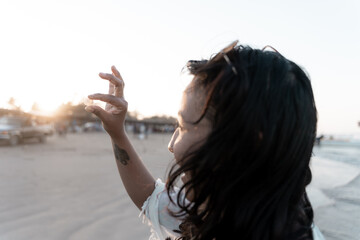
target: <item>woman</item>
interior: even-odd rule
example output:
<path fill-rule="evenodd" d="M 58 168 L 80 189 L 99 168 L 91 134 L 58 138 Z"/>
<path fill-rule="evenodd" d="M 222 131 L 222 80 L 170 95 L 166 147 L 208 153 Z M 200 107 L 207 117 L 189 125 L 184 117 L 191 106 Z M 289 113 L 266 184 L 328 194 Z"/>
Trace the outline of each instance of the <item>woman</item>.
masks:
<path fill-rule="evenodd" d="M 169 149 L 174 155 L 176 163 L 170 170 L 166 186 L 159 180 L 155 183 L 154 179 L 144 166 L 129 142 L 124 129 L 124 122 L 127 106 L 123 96 L 124 82 L 115 67 L 112 68 L 113 75 L 100 73 L 100 77 L 110 81 L 109 94 L 90 94 L 89 99 L 101 100 L 107 103 L 105 110 L 95 106 L 90 106 L 85 109 L 94 113 L 103 121 L 104 127 L 112 138 L 115 156 L 121 177 L 128 194 L 152 225 L 153 238 L 208 239 L 322 239 L 322 235 L 313 224 L 313 211 L 304 188 L 312 181 L 309 163 L 316 134 L 317 113 L 310 81 L 301 68 L 278 53 L 239 46 L 235 42 L 208 60 L 189 61 L 188 68 L 194 76 L 193 80 L 184 92 L 178 120 L 179 124 L 169 144 Z M 179 190 L 175 184 L 180 177 L 183 183 Z"/>

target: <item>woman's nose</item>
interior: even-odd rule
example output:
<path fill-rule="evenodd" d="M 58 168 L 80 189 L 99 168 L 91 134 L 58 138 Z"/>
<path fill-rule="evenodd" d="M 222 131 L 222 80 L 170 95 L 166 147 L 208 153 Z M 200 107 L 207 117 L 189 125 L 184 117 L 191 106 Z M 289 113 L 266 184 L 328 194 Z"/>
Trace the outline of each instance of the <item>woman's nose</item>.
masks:
<path fill-rule="evenodd" d="M 173 145 L 171 143 L 173 142 L 170 141 L 168 145 L 168 149 L 172 154 L 173 152 Z"/>
<path fill-rule="evenodd" d="M 168 150 L 172 153 L 173 153 L 173 149 L 174 143 L 178 135 L 178 130 L 176 129 L 172 136 L 172 137 L 168 145 Z"/>

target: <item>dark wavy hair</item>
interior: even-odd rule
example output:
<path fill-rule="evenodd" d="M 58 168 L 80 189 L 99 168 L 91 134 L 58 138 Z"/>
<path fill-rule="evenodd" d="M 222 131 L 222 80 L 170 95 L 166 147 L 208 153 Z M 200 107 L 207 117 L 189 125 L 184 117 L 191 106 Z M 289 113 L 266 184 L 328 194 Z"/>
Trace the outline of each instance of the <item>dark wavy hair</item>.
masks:
<path fill-rule="evenodd" d="M 190 181 L 182 185 L 180 189 L 186 196 L 192 193 L 192 203 L 185 204 L 180 193 L 176 201 L 182 211 L 173 214 L 184 218 L 180 228 L 181 239 L 231 239 L 274 240 L 313 239 L 311 228 L 313 221 L 313 212 L 305 190 L 311 179 L 309 164 L 316 135 L 317 113 L 310 81 L 306 73 L 297 65 L 276 52 L 253 49 L 247 46 L 235 46 L 225 52 L 221 52 L 208 60 L 189 61 L 188 68 L 194 76 L 193 85 L 206 90 L 206 103 L 203 109 L 202 116 L 195 124 L 205 117 L 212 121 L 212 131 L 204 143 L 196 150 L 188 153 L 181 161 L 180 166 L 175 164 L 170 169 L 167 182 L 168 193 L 172 192 L 182 172 L 191 172 Z"/>

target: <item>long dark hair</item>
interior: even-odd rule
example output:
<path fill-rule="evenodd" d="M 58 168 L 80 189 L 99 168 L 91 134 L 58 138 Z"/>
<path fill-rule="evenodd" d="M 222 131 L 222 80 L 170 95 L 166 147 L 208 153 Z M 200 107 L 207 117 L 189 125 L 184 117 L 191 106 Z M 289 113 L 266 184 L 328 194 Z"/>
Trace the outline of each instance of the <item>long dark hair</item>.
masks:
<path fill-rule="evenodd" d="M 183 215 L 184 219 L 180 227 L 181 239 L 250 239 L 257 240 L 272 239 L 312 239 L 313 210 L 306 194 L 305 187 L 311 182 L 311 173 L 309 165 L 316 133 L 317 114 L 311 85 L 308 77 L 300 67 L 277 52 L 264 51 L 244 46 L 235 46 L 207 60 L 189 62 L 188 67 L 194 77 L 194 86 L 206 89 L 206 103 L 204 107 L 202 117 L 208 117 L 212 122 L 212 131 L 203 145 L 195 151 L 189 152 L 185 158 L 181 160 L 181 166 L 173 165 L 169 172 L 167 184 L 169 194 L 182 173 L 191 171 L 191 179 L 179 189 L 187 195 L 192 194 L 192 202 L 186 205 L 178 195 L 177 203 L 182 210 L 177 216 Z"/>

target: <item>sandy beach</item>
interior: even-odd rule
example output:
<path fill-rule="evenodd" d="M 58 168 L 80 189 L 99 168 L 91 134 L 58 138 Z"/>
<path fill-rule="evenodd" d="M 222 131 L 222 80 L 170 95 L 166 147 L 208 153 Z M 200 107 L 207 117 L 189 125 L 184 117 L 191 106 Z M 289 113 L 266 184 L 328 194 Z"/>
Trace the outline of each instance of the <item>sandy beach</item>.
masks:
<path fill-rule="evenodd" d="M 30 141 L 15 147 L 0 145 L 0 240 L 46 239 L 58 240 L 69 239 L 73 240 L 78 239 L 119 239 L 123 240 L 138 239 L 149 239 L 149 228 L 141 223 L 138 217 L 139 211 L 132 203 L 125 191 L 120 180 L 114 160 L 109 137 L 106 133 L 80 133 L 78 134 L 69 134 L 65 137 L 54 136 L 49 138 L 45 144 Z M 314 176 L 313 181 L 309 189 L 309 194 L 315 210 L 315 219 L 316 223 L 328 239 L 360 239 L 360 234 L 358 229 L 360 208 L 359 189 L 360 184 L 359 169 L 317 157 L 312 164 Z M 163 179 L 172 157 L 166 148 L 171 135 L 167 134 L 153 134 L 144 140 L 139 140 L 130 134 L 135 147 L 154 177 Z"/>

